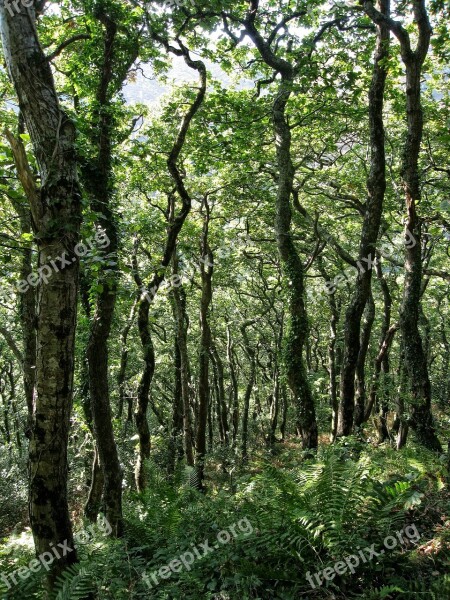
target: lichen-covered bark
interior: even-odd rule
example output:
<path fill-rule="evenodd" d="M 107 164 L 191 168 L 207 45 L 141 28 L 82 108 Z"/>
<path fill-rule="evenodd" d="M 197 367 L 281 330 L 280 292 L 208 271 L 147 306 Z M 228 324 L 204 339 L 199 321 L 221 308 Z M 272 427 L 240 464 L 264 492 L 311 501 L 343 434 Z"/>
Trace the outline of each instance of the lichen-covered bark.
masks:
<path fill-rule="evenodd" d="M 68 508 L 67 487 L 67 448 L 73 387 L 74 345 L 77 308 L 78 262 L 75 258 L 69 265 L 56 271 L 51 267 L 52 274 L 47 283 L 42 283 L 38 290 L 35 401 L 29 450 L 29 503 L 30 519 L 37 555 L 49 551 L 51 547 L 65 540 L 73 549 L 73 537 Z M 77 243 L 81 217 L 81 206 L 74 147 L 75 139 L 75 128 L 60 107 L 50 67 L 40 46 L 36 30 L 34 10 L 23 9 L 12 17 L 2 0 L 0 4 L 0 27 L 5 60 L 19 100 L 20 109 L 30 134 L 41 178 L 41 187 L 38 191 L 26 173 L 19 174 L 30 203 L 33 229 L 38 247 L 40 266 L 50 265 L 50 260 L 65 253 L 74 257 L 74 248 Z M 54 563 L 50 576 L 50 582 L 69 564 L 77 560 L 74 550 Z"/>

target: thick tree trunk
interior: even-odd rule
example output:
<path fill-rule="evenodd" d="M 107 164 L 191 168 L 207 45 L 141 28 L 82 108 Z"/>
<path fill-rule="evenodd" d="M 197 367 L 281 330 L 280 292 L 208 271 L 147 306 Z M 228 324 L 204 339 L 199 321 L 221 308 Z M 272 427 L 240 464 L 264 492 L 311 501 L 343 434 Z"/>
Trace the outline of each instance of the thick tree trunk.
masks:
<path fill-rule="evenodd" d="M 422 65 L 428 51 L 431 29 L 423 2 L 423 6 L 418 16 L 421 33 L 420 45 L 421 52 L 417 51 L 406 57 L 406 86 L 407 120 L 408 131 L 404 149 L 402 175 L 404 184 L 407 215 L 405 234 L 405 279 L 403 300 L 400 317 L 400 326 L 403 342 L 405 361 L 411 387 L 412 399 L 410 424 L 420 442 L 431 449 L 442 451 L 442 447 L 436 435 L 431 410 L 431 389 L 426 358 L 419 329 L 420 304 L 422 280 L 421 223 L 417 213 L 417 203 L 420 199 L 420 189 L 418 161 L 423 131 L 423 115 L 421 103 L 421 81 Z"/>
<path fill-rule="evenodd" d="M 51 547 L 65 540 L 72 551 L 54 563 L 50 575 L 50 582 L 68 565 L 76 561 L 67 497 L 67 449 L 73 385 L 75 328 L 77 311 L 78 263 L 74 250 L 78 240 L 81 217 L 81 197 L 78 182 L 75 155 L 75 128 L 60 108 L 50 67 L 38 41 L 33 9 L 24 9 L 12 16 L 2 0 L 0 4 L 0 27 L 5 60 L 19 99 L 19 105 L 32 141 L 41 177 L 41 190 L 37 190 L 23 150 L 18 142 L 13 149 L 19 176 L 29 199 L 33 224 L 39 251 L 39 266 L 51 274 L 46 282 L 42 281 L 38 290 L 36 373 L 36 388 L 29 453 L 29 505 L 31 526 L 37 555 L 51 551 Z M 50 260 L 64 256 L 64 264 L 60 263 L 55 270 Z M 69 254 L 69 265 L 65 261 Z"/>
<path fill-rule="evenodd" d="M 384 93 L 387 73 L 386 68 L 386 60 L 389 55 L 390 32 L 388 26 L 382 23 L 377 27 L 377 41 L 371 86 L 369 92 L 369 117 L 371 156 L 371 167 L 367 183 L 368 195 L 360 242 L 358 266 L 359 270 L 352 299 L 346 313 L 344 332 L 344 347 L 340 386 L 340 398 L 337 437 L 349 435 L 352 431 L 354 420 L 355 376 L 360 348 L 360 335 L 361 321 L 366 304 L 370 295 L 373 263 L 376 259 L 375 251 L 381 220 L 386 185 L 385 164 L 385 139 L 383 117 Z M 381 14 L 388 16 L 390 11 L 390 0 L 379 0 Z M 363 417 L 364 411 L 360 408 L 358 415 L 359 422 Z"/>

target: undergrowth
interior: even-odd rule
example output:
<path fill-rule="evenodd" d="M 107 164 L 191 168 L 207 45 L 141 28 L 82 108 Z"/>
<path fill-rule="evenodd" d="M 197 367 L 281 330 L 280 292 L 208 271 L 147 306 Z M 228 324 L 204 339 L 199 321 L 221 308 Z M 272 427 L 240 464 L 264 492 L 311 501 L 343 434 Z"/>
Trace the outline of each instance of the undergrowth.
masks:
<path fill-rule="evenodd" d="M 390 447 L 374 449 L 355 438 L 341 444 L 322 448 L 315 459 L 294 464 L 289 453 L 277 456 L 276 464 L 268 455 L 249 465 L 249 470 L 236 478 L 232 493 L 214 488 L 205 496 L 189 486 L 189 473 L 181 468 L 170 482 L 155 464 L 148 464 L 149 486 L 143 495 L 127 496 L 126 508 L 126 536 L 120 540 L 100 538 L 82 549 L 80 564 L 68 570 L 58 585 L 57 600 L 72 600 L 93 597 L 103 600 L 119 600 L 143 598 L 163 600 L 332 599 L 360 598 L 366 600 L 425 598 L 444 600 L 450 597 L 450 580 L 447 574 L 450 539 L 449 496 L 444 483 L 444 466 L 433 454 L 418 448 L 395 452 Z M 385 539 L 408 526 L 417 528 L 421 538 L 413 541 L 409 539 L 358 567 L 312 588 L 308 582 L 307 573 L 315 574 L 365 547 L 382 548 Z M 20 545 L 18 537 L 0 548 L 0 562 L 3 572 L 8 572 L 28 563 L 31 558 L 31 545 Z M 4 599 L 42 598 L 42 572 L 32 576 L 9 592 L 0 584 Z M 162 568 L 196 547 L 202 557 L 176 571 L 164 570 L 166 577 L 157 574 Z M 229 531 L 234 524 L 234 532 L 227 543 L 217 542 L 219 532 Z M 207 541 L 212 550 L 203 557 L 202 545 Z M 252 525 L 243 532 L 236 524 L 245 522 Z"/>

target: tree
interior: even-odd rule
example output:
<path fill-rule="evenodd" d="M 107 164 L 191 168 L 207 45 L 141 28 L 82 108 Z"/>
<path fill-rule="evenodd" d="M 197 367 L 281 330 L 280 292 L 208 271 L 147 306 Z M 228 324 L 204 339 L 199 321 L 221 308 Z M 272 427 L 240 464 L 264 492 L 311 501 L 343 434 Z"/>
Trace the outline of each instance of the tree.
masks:
<path fill-rule="evenodd" d="M 421 102 L 421 84 L 422 68 L 428 53 L 431 34 L 431 28 L 424 0 L 413 3 L 413 16 L 418 34 L 417 47 L 413 50 L 408 32 L 402 25 L 376 10 L 371 2 L 364 2 L 364 10 L 371 19 L 380 26 L 388 27 L 398 39 L 406 74 L 406 93 L 407 136 L 404 143 L 401 174 L 405 197 L 405 206 L 407 213 L 407 219 L 405 227 L 405 278 L 403 300 L 400 317 L 400 322 L 405 364 L 409 377 L 412 395 L 411 416 L 410 423 L 421 443 L 432 449 L 441 450 L 441 445 L 436 435 L 431 410 L 431 387 L 428 371 L 428 367 L 419 328 L 420 303 L 422 287 L 422 254 L 421 235 L 422 223 L 417 210 L 417 204 L 421 198 L 418 162 L 423 133 L 423 114 Z"/>
<path fill-rule="evenodd" d="M 72 401 L 74 366 L 74 345 L 77 308 L 77 297 L 79 264 L 75 250 L 78 240 L 81 217 L 81 194 L 78 181 L 75 148 L 75 127 L 60 106 L 49 62 L 40 45 L 35 22 L 35 11 L 30 9 L 11 15 L 3 1 L 0 5 L 0 27 L 5 60 L 19 100 L 19 106 L 32 141 L 41 181 L 39 190 L 36 186 L 21 142 L 10 137 L 14 154 L 17 172 L 30 204 L 33 230 L 39 253 L 39 275 L 34 275 L 41 280 L 38 291 L 36 375 L 35 401 L 29 450 L 30 498 L 29 503 L 30 519 L 37 555 L 47 551 L 64 540 L 71 551 L 54 565 L 50 577 L 52 582 L 67 565 L 76 561 L 67 497 L 67 449 Z"/>

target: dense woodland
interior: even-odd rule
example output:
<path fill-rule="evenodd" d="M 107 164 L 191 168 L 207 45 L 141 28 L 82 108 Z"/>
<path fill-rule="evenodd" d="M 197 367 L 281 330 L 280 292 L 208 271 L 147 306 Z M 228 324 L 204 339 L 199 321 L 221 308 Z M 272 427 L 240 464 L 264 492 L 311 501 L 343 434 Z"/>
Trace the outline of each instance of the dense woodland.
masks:
<path fill-rule="evenodd" d="M 2 598 L 222 600 L 255 599 L 449 599 L 450 501 L 450 87 L 450 4 L 443 0 L 276 0 L 240 2 L 189 0 L 0 0 L 1 65 L 0 70 L 0 593 Z M 157 99 L 145 97 L 147 89 L 160 89 Z M 138 88 L 142 102 L 129 99 Z"/>

